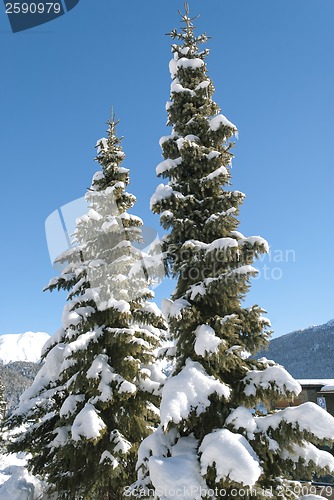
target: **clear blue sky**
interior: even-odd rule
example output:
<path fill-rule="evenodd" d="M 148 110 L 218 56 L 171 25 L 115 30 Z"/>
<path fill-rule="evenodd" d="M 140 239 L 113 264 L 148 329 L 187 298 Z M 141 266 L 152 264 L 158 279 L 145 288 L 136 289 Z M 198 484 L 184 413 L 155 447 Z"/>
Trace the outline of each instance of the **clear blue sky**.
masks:
<path fill-rule="evenodd" d="M 131 169 L 132 179 L 131 190 L 138 200 L 134 213 L 141 216 L 147 225 L 159 228 L 159 218 L 149 212 L 149 199 L 158 183 L 154 167 L 162 160 L 158 139 L 167 133 L 165 104 L 169 96 L 170 39 L 163 35 L 179 24 L 177 10 L 184 2 L 172 0 L 116 2 L 109 0 L 81 0 L 78 6 L 64 16 L 50 23 L 22 33 L 12 34 L 3 7 L 0 13 L 1 73 L 1 233 L 0 259 L 1 267 L 0 334 L 37 330 L 52 333 L 60 326 L 64 295 L 55 293 L 42 293 L 42 288 L 54 274 L 47 251 L 44 223 L 49 214 L 59 207 L 83 195 L 97 166 L 93 161 L 95 141 L 103 135 L 112 105 L 121 121 L 118 132 L 124 136 L 125 166 Z M 279 0 L 238 0 L 231 2 L 220 0 L 193 1 L 189 2 L 192 14 L 201 14 L 196 26 L 210 35 L 208 69 L 216 88 L 215 98 L 225 115 L 238 126 L 240 134 L 233 165 L 233 185 L 247 195 L 240 217 L 240 230 L 248 235 L 260 235 L 268 239 L 272 249 L 272 259 L 256 263 L 263 276 L 255 281 L 247 301 L 267 308 L 276 336 L 312 324 L 323 323 L 334 317 L 333 297 L 334 267 L 331 262 L 334 243 L 333 219 L 334 53 L 334 0 Z M 170 286 L 158 288 L 158 301 L 170 292 Z M 282 256 L 287 262 L 277 262 Z"/>

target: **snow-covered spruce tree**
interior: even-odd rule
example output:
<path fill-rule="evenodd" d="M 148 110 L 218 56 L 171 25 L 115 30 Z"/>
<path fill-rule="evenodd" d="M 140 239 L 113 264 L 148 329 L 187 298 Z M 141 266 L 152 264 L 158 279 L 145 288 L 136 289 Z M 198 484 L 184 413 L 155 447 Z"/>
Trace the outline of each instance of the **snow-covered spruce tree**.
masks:
<path fill-rule="evenodd" d="M 44 363 L 32 386 L 21 398 L 20 405 L 9 422 L 11 427 L 23 422 L 34 422 L 10 446 L 10 450 L 23 450 L 33 453 L 28 465 L 33 473 L 43 475 L 57 494 L 57 498 L 95 500 L 123 498 L 123 489 L 135 480 L 135 463 L 139 444 L 151 431 L 157 420 L 161 376 L 154 364 L 154 353 L 160 344 L 166 325 L 159 308 L 150 300 L 155 296 L 150 287 L 149 270 L 141 266 L 143 254 L 135 247 L 141 240 L 141 219 L 127 212 L 135 204 L 135 197 L 126 191 L 129 180 L 129 171 L 121 166 L 124 156 L 120 140 L 116 135 L 116 124 L 113 119 L 109 124 L 108 137 L 98 141 L 97 159 L 102 169 L 94 175 L 92 185 L 86 196 L 89 203 L 89 212 L 78 220 L 75 235 L 75 246 L 61 255 L 57 261 L 66 265 L 59 277 L 51 280 L 48 289 L 66 289 L 69 293 L 62 320 L 62 328 L 48 343 L 44 350 Z"/>
<path fill-rule="evenodd" d="M 179 42 L 172 45 L 173 58 L 169 64 L 172 80 L 170 101 L 167 105 L 169 125 L 173 127 L 172 134 L 160 139 L 164 160 L 157 166 L 157 174 L 169 181 L 165 184 L 160 184 L 151 200 L 152 210 L 160 215 L 162 226 L 169 231 L 164 238 L 168 266 L 177 283 L 172 299 L 165 304 L 171 333 L 175 339 L 176 368 L 162 390 L 161 426 L 141 444 L 137 463 L 138 478 L 133 491 L 143 496 L 142 488 L 155 489 L 156 498 L 170 499 L 175 498 L 189 499 L 210 498 L 225 498 L 245 498 L 245 492 L 251 492 L 251 498 L 268 498 L 268 490 L 274 498 L 299 498 L 298 489 L 292 479 L 311 479 L 314 474 L 334 470 L 334 459 L 330 454 L 319 450 L 311 443 L 320 444 L 334 439 L 334 419 L 315 404 L 309 403 L 264 415 L 258 410 L 260 403 L 270 409 L 273 400 L 284 398 L 291 401 L 301 390 L 300 385 L 280 366 L 263 358 L 257 361 L 251 357 L 268 342 L 270 324 L 259 306 L 243 307 L 243 300 L 250 286 L 250 278 L 257 272 L 251 265 L 258 254 L 269 251 L 267 242 L 259 236 L 246 237 L 237 231 L 239 209 L 245 194 L 230 188 L 231 137 L 237 133 L 236 127 L 222 114 L 212 98 L 214 87 L 207 74 L 206 59 L 208 50 L 200 51 L 198 45 L 207 41 L 206 35 L 196 36 L 186 5 L 186 14 L 181 16 L 185 27 L 171 32 L 172 39 Z"/>

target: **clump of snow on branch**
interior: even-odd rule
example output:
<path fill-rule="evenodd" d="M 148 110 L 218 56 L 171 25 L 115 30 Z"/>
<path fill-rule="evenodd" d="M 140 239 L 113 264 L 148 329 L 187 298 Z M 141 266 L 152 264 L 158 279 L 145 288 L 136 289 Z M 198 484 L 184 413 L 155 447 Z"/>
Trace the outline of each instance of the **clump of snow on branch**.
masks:
<path fill-rule="evenodd" d="M 191 306 L 191 304 L 185 299 L 182 298 L 178 299 L 173 302 L 172 300 L 168 299 L 163 299 L 162 306 L 162 311 L 165 318 L 169 318 L 173 317 L 176 318 L 180 318 L 183 310 L 186 308 Z"/>
<path fill-rule="evenodd" d="M 209 120 L 209 127 L 211 131 L 217 131 L 220 126 L 225 126 L 237 131 L 237 127 L 231 122 L 222 114 L 218 114 Z"/>
<path fill-rule="evenodd" d="M 63 404 L 60 409 L 59 413 L 61 417 L 72 415 L 75 412 L 78 405 L 79 404 L 84 401 L 85 398 L 84 395 L 78 395 L 70 394 L 65 400 Z"/>
<path fill-rule="evenodd" d="M 245 387 L 244 391 L 247 396 L 251 395 L 255 396 L 258 387 L 264 390 L 272 389 L 274 388 L 279 394 L 284 395 L 288 391 L 297 395 L 301 392 L 302 389 L 299 383 L 280 365 L 271 365 L 262 370 L 255 370 L 249 371 L 243 380 Z"/>
<path fill-rule="evenodd" d="M 292 452 L 285 449 L 281 450 L 281 456 L 284 460 L 288 459 L 297 464 L 301 457 L 304 459 L 306 463 L 312 462 L 318 467 L 323 469 L 327 468 L 333 472 L 334 470 L 334 457 L 329 453 L 323 450 L 321 450 L 312 444 L 305 441 L 302 446 L 295 444 L 292 447 Z"/>
<path fill-rule="evenodd" d="M 218 429 L 205 436 L 199 449 L 201 456 L 201 468 L 202 476 L 206 474 L 209 467 L 215 465 L 217 476 L 217 482 L 223 479 L 229 478 L 230 480 L 246 486 L 253 486 L 259 478 L 263 471 L 259 463 L 259 459 L 254 451 L 244 436 L 233 433 L 227 429 Z"/>
<path fill-rule="evenodd" d="M 180 157 L 176 159 L 167 159 L 158 164 L 158 166 L 156 168 L 156 174 L 159 175 L 160 175 L 165 172 L 175 168 L 181 164 L 182 160 L 182 158 Z"/>
<path fill-rule="evenodd" d="M 83 409 L 79 412 L 74 421 L 71 429 L 72 433 L 72 439 L 75 441 L 79 441 L 83 437 L 87 439 L 97 439 L 100 435 L 101 432 L 106 426 L 102 419 L 98 415 L 97 411 L 93 405 L 89 403 L 86 403 Z"/>
<path fill-rule="evenodd" d="M 118 468 L 119 463 L 115 457 L 107 450 L 105 450 L 101 455 L 100 459 L 99 464 L 103 464 L 104 463 L 109 462 L 113 468 L 114 470 L 117 466 Z"/>
<path fill-rule="evenodd" d="M 263 247 L 266 253 L 270 252 L 269 251 L 269 245 L 267 241 L 263 238 L 259 236 L 256 236 L 244 237 L 239 233 L 242 238 L 238 243 L 240 247 L 241 246 L 245 244 L 249 244 L 253 247 L 256 243 L 257 244 Z M 237 233 L 236 230 L 235 233 Z"/>
<path fill-rule="evenodd" d="M 321 409 L 318 405 L 312 402 L 306 402 L 299 406 L 287 408 L 276 413 L 261 417 L 256 417 L 256 423 L 258 428 L 263 432 L 267 432 L 269 428 L 276 429 L 283 421 L 292 425 L 293 428 L 298 428 L 302 431 L 308 432 L 316 436 L 317 438 L 327 440 L 334 440 L 334 417 Z"/>
<path fill-rule="evenodd" d="M 250 410 L 243 406 L 239 406 L 239 407 L 232 411 L 226 420 L 226 425 L 230 425 L 237 430 L 241 429 L 245 429 L 247 434 L 248 439 L 254 439 L 255 433 L 257 431 L 257 427 L 255 419 L 253 415 Z"/>
<path fill-rule="evenodd" d="M 207 354 L 217 353 L 219 346 L 222 342 L 222 340 L 216 336 L 213 328 L 208 325 L 203 324 L 197 327 L 195 331 L 196 339 L 194 347 L 196 354 L 203 357 Z"/>
<path fill-rule="evenodd" d="M 14 415 L 21 415 L 27 413 L 38 404 L 43 402 L 45 397 L 52 398 L 53 394 L 53 389 L 44 390 L 48 385 L 53 383 L 58 378 L 64 355 L 64 345 L 60 343 L 52 349 L 51 349 L 46 358 L 44 363 L 37 374 L 32 384 L 20 397 L 20 404 L 14 411 Z M 44 391 L 43 395 L 40 394 Z"/>
<path fill-rule="evenodd" d="M 183 195 L 179 192 L 175 191 L 170 185 L 165 185 L 162 183 L 157 186 L 155 193 L 152 196 L 150 202 L 151 210 L 153 206 L 154 205 L 163 200 L 171 197 L 172 196 L 178 197 L 179 198 L 183 198 Z"/>
<path fill-rule="evenodd" d="M 189 415 L 193 410 L 198 415 L 204 412 L 206 408 L 210 405 L 209 396 L 214 393 L 223 398 L 228 399 L 230 392 L 230 388 L 212 376 L 207 375 L 203 367 L 200 363 L 188 359 L 184 368 L 178 374 L 167 380 L 162 391 L 162 400 L 160 409 L 161 415 L 161 423 L 166 428 L 169 422 L 179 423 L 183 419 L 187 419 Z"/>
<path fill-rule="evenodd" d="M 161 457 L 157 458 L 153 456 L 149 458 L 149 466 L 150 476 L 153 486 L 159 493 L 164 500 L 172 500 L 176 498 L 183 500 L 199 500 L 202 496 L 200 493 L 201 489 L 205 489 L 206 485 L 201 475 L 196 451 L 198 444 L 197 440 L 192 436 L 188 436 L 179 439 L 175 445 L 171 448 L 171 457 Z M 179 473 L 182 469 L 182 475 Z"/>

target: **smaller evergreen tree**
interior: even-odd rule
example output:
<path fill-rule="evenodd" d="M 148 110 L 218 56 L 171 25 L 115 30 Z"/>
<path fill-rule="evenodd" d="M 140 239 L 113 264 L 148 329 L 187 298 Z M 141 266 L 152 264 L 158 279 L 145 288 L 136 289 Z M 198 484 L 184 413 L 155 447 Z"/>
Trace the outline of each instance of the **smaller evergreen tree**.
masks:
<path fill-rule="evenodd" d="M 142 267 L 142 255 L 137 245 L 142 239 L 140 218 L 127 212 L 135 204 L 135 197 L 126 191 L 129 180 L 129 170 L 121 166 L 124 156 L 116 130 L 115 119 L 108 122 L 108 137 L 98 141 L 97 161 L 103 169 L 94 175 L 92 185 L 86 196 L 89 203 L 89 212 L 78 220 L 75 235 L 75 246 L 61 255 L 56 261 L 66 265 L 60 276 L 52 280 L 46 289 L 66 289 L 69 293 L 62 320 L 62 329 L 48 342 L 43 355 L 44 363 L 32 386 L 22 397 L 20 405 L 8 423 L 12 427 L 16 424 L 34 422 L 10 446 L 11 450 L 23 450 L 33 453 L 28 467 L 35 473 L 44 476 L 56 491 L 60 499 L 123 499 L 123 488 L 133 483 L 137 449 L 142 439 L 150 433 L 156 422 L 162 376 L 155 367 L 155 351 L 159 346 L 166 326 L 160 310 L 151 300 L 155 296 L 150 287 L 149 270 Z"/>

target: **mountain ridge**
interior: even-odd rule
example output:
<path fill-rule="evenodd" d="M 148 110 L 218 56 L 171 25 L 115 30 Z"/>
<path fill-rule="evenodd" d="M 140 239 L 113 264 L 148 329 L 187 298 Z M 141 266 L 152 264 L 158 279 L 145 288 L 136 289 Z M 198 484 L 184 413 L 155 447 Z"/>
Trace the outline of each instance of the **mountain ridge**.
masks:
<path fill-rule="evenodd" d="M 45 343 L 50 337 L 46 332 L 31 332 L 30 331 L 20 334 L 8 334 L 0 335 L 0 380 L 4 388 L 4 399 L 6 403 L 9 414 L 18 404 L 20 395 L 30 386 L 40 368 L 40 361 L 42 349 Z"/>
<path fill-rule="evenodd" d="M 334 319 L 330 319 L 327 323 L 320 325 L 315 325 L 302 329 L 291 332 L 271 340 L 267 349 L 260 351 L 255 358 L 267 357 L 284 366 L 291 375 L 297 379 L 334 379 Z"/>

